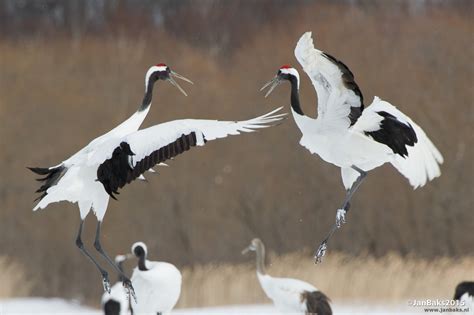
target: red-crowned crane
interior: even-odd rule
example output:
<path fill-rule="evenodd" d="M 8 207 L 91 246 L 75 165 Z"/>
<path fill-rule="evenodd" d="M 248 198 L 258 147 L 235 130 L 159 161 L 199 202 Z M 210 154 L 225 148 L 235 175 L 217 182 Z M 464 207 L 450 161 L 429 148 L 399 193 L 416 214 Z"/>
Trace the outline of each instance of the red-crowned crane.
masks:
<path fill-rule="evenodd" d="M 257 277 L 265 294 L 272 300 L 274 304 L 282 313 L 303 314 L 332 315 L 332 310 L 330 306 L 328 297 L 311 284 L 297 279 L 287 278 L 278 278 L 268 275 L 265 270 L 265 248 L 263 243 L 260 239 L 256 238 L 251 241 L 250 245 L 243 250 L 241 254 L 245 254 L 249 251 L 256 251 L 256 263 Z"/>
<path fill-rule="evenodd" d="M 134 294 L 131 282 L 119 269 L 104 251 L 100 243 L 100 235 L 101 227 L 110 197 L 116 199 L 114 195 L 118 193 L 118 189 L 138 178 L 141 178 L 143 173 L 156 165 L 172 158 L 196 146 L 202 146 L 208 141 L 255 130 L 269 126 L 282 119 L 285 114 L 275 114 L 280 108 L 259 117 L 244 121 L 226 121 L 191 119 L 184 119 L 167 122 L 144 129 L 138 130 L 150 108 L 154 83 L 162 79 L 170 82 L 186 95 L 184 91 L 173 78 L 179 78 L 188 82 L 192 82 L 172 71 L 164 64 L 158 64 L 147 71 L 145 79 L 145 93 L 142 104 L 133 115 L 111 131 L 95 139 L 82 149 L 56 166 L 45 168 L 29 168 L 34 172 L 45 177 L 38 179 L 44 183 L 36 192 L 42 193 L 34 210 L 42 209 L 55 202 L 66 201 L 78 204 L 80 212 L 80 223 L 76 243 L 81 252 L 91 260 L 102 275 L 104 290 L 110 291 L 110 284 L 107 273 L 84 247 L 81 236 L 86 216 L 92 209 L 98 221 L 94 247 L 123 277 L 123 283 L 132 295 Z"/>
<path fill-rule="evenodd" d="M 400 173 L 406 177 L 414 188 L 421 187 L 428 181 L 441 175 L 439 165 L 443 163 L 443 157 L 421 128 L 408 117 L 391 104 L 375 96 L 371 105 L 364 109 L 363 96 L 350 70 L 345 64 L 328 54 L 314 47 L 311 32 L 306 32 L 299 40 L 295 49 L 296 58 L 310 78 L 316 90 L 318 99 L 318 115 L 316 119 L 304 115 L 299 100 L 299 75 L 297 70 L 287 65 L 281 67 L 274 78 L 261 89 L 270 88 L 265 96 L 269 95 L 277 85 L 288 80 L 291 85 L 291 109 L 295 121 L 302 134 L 300 144 L 314 154 L 318 155 L 325 161 L 341 168 L 341 173 L 346 195 L 341 208 L 337 210 L 336 221 L 332 228 L 315 253 L 316 262 L 320 262 L 326 251 L 328 242 L 333 233 L 345 222 L 345 214 L 349 210 L 351 198 L 369 171 L 387 162 L 392 164 Z"/>
<path fill-rule="evenodd" d="M 134 269 L 131 279 L 136 291 L 137 300 L 134 304 L 132 301 L 132 307 L 134 314 L 168 314 L 175 306 L 180 296 L 182 279 L 181 272 L 171 263 L 159 261 L 151 261 L 147 259 L 148 253 L 147 246 L 142 242 L 137 242 L 132 245 L 132 254 L 138 258 L 138 264 Z"/>

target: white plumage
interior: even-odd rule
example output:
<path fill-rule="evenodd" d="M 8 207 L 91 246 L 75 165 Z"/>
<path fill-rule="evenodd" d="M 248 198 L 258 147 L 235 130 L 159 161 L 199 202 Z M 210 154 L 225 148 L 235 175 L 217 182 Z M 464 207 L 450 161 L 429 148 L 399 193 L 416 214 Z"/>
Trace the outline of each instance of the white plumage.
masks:
<path fill-rule="evenodd" d="M 410 182 L 414 188 L 422 186 L 428 181 L 440 175 L 439 165 L 443 162 L 442 156 L 420 127 L 391 104 L 376 97 L 370 106 L 365 109 L 352 126 L 350 116 L 351 108 L 361 108 L 363 102 L 358 94 L 351 89 L 345 86 L 343 76 L 350 76 L 349 72 L 344 74 L 333 59 L 324 56 L 329 56 L 314 47 L 311 32 L 307 32 L 300 38 L 295 49 L 295 55 L 312 82 L 317 92 L 318 100 L 318 118 L 314 119 L 293 112 L 295 120 L 302 132 L 301 144 L 314 153 L 318 154 L 326 161 L 342 168 L 349 168 L 354 164 L 363 170 L 368 171 L 387 162 L 392 163 Z M 382 111 L 391 114 L 399 121 L 414 128 L 418 142 L 413 146 L 407 145 L 408 156 L 404 158 L 392 151 L 386 144 L 375 141 L 364 133 L 380 130 L 380 125 L 384 117 L 377 114 Z M 351 187 L 353 181 L 345 181 L 346 190 Z"/>
<path fill-rule="evenodd" d="M 139 259 L 137 268 L 135 266 L 131 279 L 136 293 L 137 301 L 131 305 L 135 314 L 159 314 L 164 315 L 170 312 L 176 304 L 180 296 L 182 277 L 180 271 L 172 264 L 165 262 L 151 261 L 147 260 L 147 246 L 142 242 L 137 242 L 132 247 L 132 253 Z"/>
<path fill-rule="evenodd" d="M 242 251 L 243 255 L 249 251 L 255 251 L 256 255 L 257 277 L 263 290 L 269 299 L 271 299 L 278 310 L 283 313 L 300 314 L 307 314 L 330 315 L 332 312 L 328 299 L 325 294 L 321 292 L 314 286 L 306 282 L 297 279 L 287 278 L 279 278 L 268 275 L 265 270 L 265 248 L 263 242 L 257 238 L 252 240 L 249 246 Z"/>
<path fill-rule="evenodd" d="M 281 67 L 276 77 L 262 88 L 270 87 L 267 95 L 279 84 L 285 80 L 291 82 L 291 104 L 293 117 L 302 134 L 300 144 L 314 154 L 318 155 L 325 161 L 341 168 L 341 175 L 347 194 L 343 205 L 336 218 L 336 224 L 318 249 L 317 260 L 321 258 L 325 251 L 327 242 L 335 229 L 345 222 L 344 215 L 349 208 L 349 202 L 353 194 L 359 186 L 367 172 L 387 162 L 392 164 L 402 175 L 406 177 L 414 188 L 420 187 L 441 174 L 439 164 L 443 164 L 443 157 L 421 128 L 407 116 L 387 102 L 375 97 L 371 105 L 364 109 L 363 96 L 349 68 L 340 61 L 326 53 L 314 48 L 311 32 L 306 32 L 299 40 L 295 49 L 295 55 L 315 87 L 318 99 L 318 115 L 316 119 L 304 115 L 299 102 L 299 75 L 297 70 L 287 65 Z"/>
<path fill-rule="evenodd" d="M 259 117 L 244 121 L 231 122 L 211 120 L 199 120 L 185 119 L 168 122 L 153 126 L 142 130 L 138 130 L 150 108 L 154 83 L 159 80 L 167 80 L 180 89 L 181 93 L 186 94 L 172 77 L 176 77 L 192 83 L 192 82 L 172 71 L 163 63 L 150 68 L 145 77 L 145 93 L 143 101 L 137 112 L 121 124 L 107 133 L 93 140 L 85 147 L 58 165 L 50 168 L 30 168 L 33 172 L 46 176 L 41 179 L 44 183 L 37 192 L 44 193 L 37 199 L 41 199 L 33 210 L 43 209 L 53 202 L 66 201 L 78 204 L 80 212 L 81 221 L 76 243 L 79 248 L 96 266 L 101 273 L 103 278 L 104 289 L 109 290 L 108 274 L 88 252 L 83 245 L 81 238 L 84 220 L 92 209 L 98 221 L 94 246 L 105 259 L 118 270 L 102 248 L 100 242 L 100 227 L 107 209 L 109 197 L 115 198 L 114 194 L 119 194 L 118 190 L 135 179 L 144 179 L 142 174 L 152 167 L 176 156 L 188 150 L 194 146 L 202 146 L 207 141 L 252 131 L 269 126 L 283 118 L 284 114 L 276 114 L 281 108 Z M 126 286 L 130 285 L 128 278 L 124 277 Z"/>
<path fill-rule="evenodd" d="M 51 203 L 64 200 L 69 202 L 78 203 L 82 219 L 84 219 L 92 208 L 98 220 L 102 221 L 108 205 L 109 197 L 101 182 L 97 180 L 97 169 L 105 161 L 111 158 L 114 151 L 123 142 L 128 143 L 133 154 L 131 165 L 133 169 L 137 162 L 142 160 L 154 152 L 165 146 L 173 143 L 183 135 L 195 133 L 198 146 L 203 146 L 205 142 L 233 135 L 237 135 L 243 132 L 250 132 L 267 127 L 281 119 L 285 114 L 275 114 L 281 107 L 271 112 L 251 120 L 232 122 L 234 121 L 200 120 L 185 119 L 167 122 L 144 129 L 129 133 L 123 136 L 114 136 L 105 141 L 100 141 L 100 145 L 88 146 L 76 155 L 60 164 L 67 170 L 58 183 L 47 190 L 47 195 L 35 206 L 34 210 L 44 208 Z"/>

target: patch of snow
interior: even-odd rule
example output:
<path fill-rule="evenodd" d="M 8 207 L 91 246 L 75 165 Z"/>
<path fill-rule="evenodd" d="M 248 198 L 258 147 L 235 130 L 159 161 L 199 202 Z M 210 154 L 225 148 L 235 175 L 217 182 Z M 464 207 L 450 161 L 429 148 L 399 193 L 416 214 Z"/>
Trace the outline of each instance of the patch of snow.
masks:
<path fill-rule="evenodd" d="M 81 305 L 77 302 L 64 300 L 55 298 L 51 299 L 43 298 L 17 298 L 19 299 L 0 300 L 0 315 L 47 315 L 97 315 L 102 314 L 102 311 Z M 376 304 L 368 302 L 348 302 L 344 303 L 332 303 L 333 314 L 368 315 L 392 315 L 396 314 L 403 315 L 415 315 L 426 314 L 423 307 L 410 307 L 404 303 L 395 303 Z M 231 305 L 216 307 L 198 308 L 176 309 L 172 312 L 172 315 L 234 315 L 238 314 L 261 315 L 269 315 L 277 312 L 273 305 L 269 304 L 260 304 L 256 305 Z"/>
<path fill-rule="evenodd" d="M 77 302 L 64 300 L 57 298 L 14 298 L 16 299 L 0 300 L 0 315 L 15 315 L 19 314 L 24 315 L 34 314 L 36 315 L 41 314 L 64 315 L 77 315 L 81 314 L 92 315 L 97 315 L 102 313 L 100 311 L 87 307 L 81 305 Z"/>

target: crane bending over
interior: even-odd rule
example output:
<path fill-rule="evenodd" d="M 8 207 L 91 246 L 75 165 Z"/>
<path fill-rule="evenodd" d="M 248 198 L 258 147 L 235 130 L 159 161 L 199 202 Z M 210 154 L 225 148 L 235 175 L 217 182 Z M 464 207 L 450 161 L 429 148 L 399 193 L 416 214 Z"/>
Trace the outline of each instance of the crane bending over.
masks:
<path fill-rule="evenodd" d="M 241 254 L 245 254 L 249 251 L 256 251 L 256 262 L 257 276 L 262 288 L 267 296 L 272 300 L 275 305 L 281 312 L 295 314 L 305 314 L 332 315 L 332 310 L 330 306 L 328 297 L 311 284 L 297 279 L 287 278 L 278 278 L 268 275 L 265 270 L 265 248 L 263 243 L 260 239 L 256 238 L 251 241 L 250 245 L 243 250 Z"/>
<path fill-rule="evenodd" d="M 166 80 L 173 84 L 185 95 L 184 91 L 173 78 L 177 77 L 191 83 L 191 81 L 172 71 L 164 64 L 158 64 L 147 71 L 145 78 L 145 94 L 142 103 L 136 113 L 114 129 L 92 141 L 85 147 L 58 165 L 47 168 L 29 168 L 34 172 L 45 177 L 38 179 L 44 183 L 36 192 L 42 193 L 34 210 L 43 209 L 51 203 L 65 201 L 78 204 L 80 212 L 80 223 L 76 243 L 81 252 L 90 259 L 102 275 L 104 290 L 110 292 L 110 284 L 107 272 L 85 248 L 81 238 L 85 218 L 92 209 L 98 220 L 94 247 L 123 278 L 123 284 L 135 299 L 133 287 L 129 278 L 124 275 L 103 249 L 100 242 L 101 225 L 108 206 L 109 196 L 115 199 L 119 189 L 136 179 L 141 178 L 143 173 L 156 165 L 172 158 L 196 146 L 202 146 L 208 141 L 255 130 L 266 127 L 282 119 L 285 114 L 275 114 L 280 108 L 259 117 L 245 121 L 228 121 L 184 119 L 167 122 L 144 129 L 138 130 L 150 108 L 154 83 L 159 80 Z"/>
<path fill-rule="evenodd" d="M 147 246 L 142 242 L 137 242 L 132 245 L 132 254 L 138 258 L 138 263 L 134 270 L 131 278 L 137 292 L 138 299 L 132 306 L 133 312 L 138 315 L 143 314 L 152 314 L 167 315 L 174 307 L 178 301 L 181 292 L 182 276 L 180 271 L 171 263 L 160 261 L 151 261 L 147 259 L 148 253 Z"/>
<path fill-rule="evenodd" d="M 349 210 L 351 198 L 369 171 L 387 162 L 392 164 L 400 173 L 406 177 L 414 188 L 421 187 L 428 181 L 441 175 L 439 165 L 443 163 L 443 157 L 421 128 L 408 117 L 391 104 L 375 96 L 371 105 L 364 109 L 363 95 L 354 79 L 354 75 L 345 64 L 326 53 L 314 48 L 311 32 L 306 32 L 299 40 L 295 49 L 295 55 L 301 65 L 310 78 L 316 90 L 318 99 L 318 115 L 316 119 L 304 115 L 299 102 L 299 74 L 297 70 L 287 65 L 281 67 L 275 77 L 261 88 L 269 88 L 266 97 L 282 82 L 289 81 L 291 85 L 291 106 L 294 119 L 302 134 L 300 144 L 314 154 L 318 155 L 325 161 L 341 168 L 341 175 L 346 191 L 346 195 L 341 208 L 337 210 L 335 223 L 315 253 L 316 262 L 320 262 L 325 254 L 329 240 L 333 234 L 345 221 L 345 214 Z"/>

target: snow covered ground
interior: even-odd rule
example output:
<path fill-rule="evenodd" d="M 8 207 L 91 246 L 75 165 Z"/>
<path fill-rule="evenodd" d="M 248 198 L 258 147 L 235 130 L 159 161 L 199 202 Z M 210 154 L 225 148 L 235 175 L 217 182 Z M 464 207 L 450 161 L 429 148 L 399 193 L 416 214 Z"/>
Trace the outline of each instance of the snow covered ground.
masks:
<path fill-rule="evenodd" d="M 24 315 L 30 314 L 73 315 L 85 314 L 88 315 L 97 315 L 102 314 L 99 310 L 79 305 L 79 303 L 72 301 L 67 301 L 60 299 L 30 298 L 25 299 L 20 299 L 0 300 L 0 315 L 15 315 L 19 314 Z M 401 304 L 380 305 L 376 305 L 365 303 L 353 303 L 349 304 L 332 304 L 334 314 L 356 314 L 367 315 L 398 314 L 402 315 L 415 314 L 426 314 L 422 308 L 410 308 L 409 306 Z M 263 304 L 261 305 L 237 305 L 218 307 L 187 309 L 177 309 L 171 314 L 180 315 L 203 315 L 207 314 L 216 315 L 238 314 L 243 315 L 247 314 L 254 315 L 266 315 L 275 314 L 275 310 L 272 305 Z M 470 314 L 468 313 L 454 313 L 457 314 Z"/>

